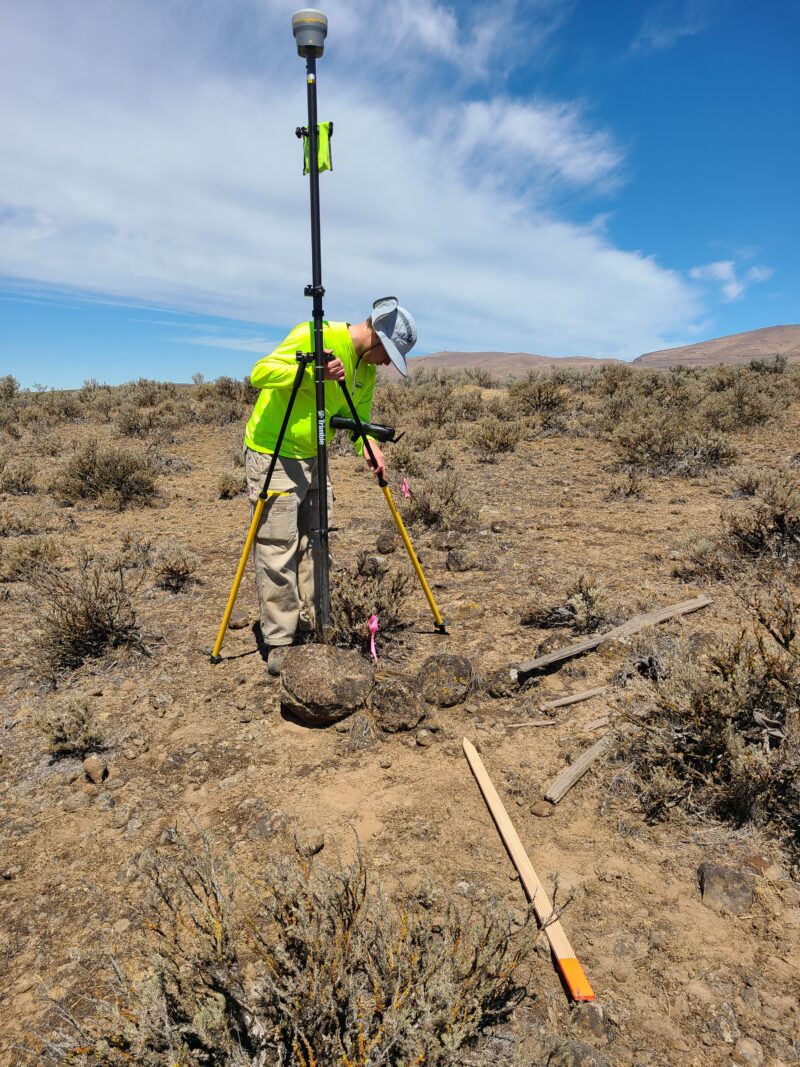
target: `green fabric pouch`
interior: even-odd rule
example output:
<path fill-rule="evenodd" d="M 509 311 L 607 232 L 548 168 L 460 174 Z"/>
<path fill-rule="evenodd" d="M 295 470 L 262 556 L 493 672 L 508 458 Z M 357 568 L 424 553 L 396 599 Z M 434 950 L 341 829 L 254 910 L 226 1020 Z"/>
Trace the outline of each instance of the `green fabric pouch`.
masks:
<path fill-rule="evenodd" d="M 333 121 L 318 123 L 318 171 L 332 170 L 331 141 L 333 133 Z M 303 175 L 309 174 L 309 138 L 306 131 L 303 135 L 304 161 Z"/>

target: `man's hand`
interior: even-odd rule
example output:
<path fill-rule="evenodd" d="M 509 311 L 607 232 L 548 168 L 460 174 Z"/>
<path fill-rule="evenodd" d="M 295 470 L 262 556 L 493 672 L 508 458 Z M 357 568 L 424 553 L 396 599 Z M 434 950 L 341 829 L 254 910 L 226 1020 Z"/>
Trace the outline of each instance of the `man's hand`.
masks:
<path fill-rule="evenodd" d="M 369 443 L 376 462 L 374 467 L 365 446 L 364 457 L 373 473 L 380 479 L 385 477 L 385 459 L 381 450 L 377 444 L 370 439 Z"/>
<path fill-rule="evenodd" d="M 332 358 L 325 364 L 324 375 L 324 379 L 342 382 L 346 381 L 346 373 L 344 365 L 341 360 Z M 325 355 L 330 358 L 333 354 L 331 350 L 325 350 Z"/>

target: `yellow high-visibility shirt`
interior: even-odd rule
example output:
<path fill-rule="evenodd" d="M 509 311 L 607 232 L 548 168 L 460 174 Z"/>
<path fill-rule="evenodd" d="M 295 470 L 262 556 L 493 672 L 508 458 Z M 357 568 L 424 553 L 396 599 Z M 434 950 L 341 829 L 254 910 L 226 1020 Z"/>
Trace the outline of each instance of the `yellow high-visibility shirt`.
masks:
<path fill-rule="evenodd" d="M 263 453 L 273 454 L 297 369 L 296 351 L 310 352 L 314 350 L 313 321 L 297 325 L 272 353 L 257 362 L 250 375 L 251 384 L 261 391 L 246 427 L 244 440 L 247 447 Z M 362 422 L 370 422 L 377 367 L 359 360 L 349 334 L 348 323 L 323 322 L 323 344 L 345 367 L 347 387 Z M 315 369 L 313 362 L 306 366 L 279 454 L 288 458 L 307 459 L 316 456 L 316 402 L 314 377 Z M 329 444 L 335 433 L 330 426 L 330 418 L 335 415 L 352 417 L 340 385 L 335 381 L 325 381 L 326 439 Z M 359 439 L 355 446 L 359 455 L 363 455 L 363 442 Z"/>

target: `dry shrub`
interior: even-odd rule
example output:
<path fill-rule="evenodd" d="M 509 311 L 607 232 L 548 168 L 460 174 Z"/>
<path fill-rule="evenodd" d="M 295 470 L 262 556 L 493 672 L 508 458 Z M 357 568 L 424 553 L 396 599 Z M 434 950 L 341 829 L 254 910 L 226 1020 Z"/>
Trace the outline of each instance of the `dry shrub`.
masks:
<path fill-rule="evenodd" d="M 93 709 L 87 700 L 79 698 L 71 698 L 62 703 L 52 703 L 41 708 L 34 717 L 34 724 L 45 736 L 48 750 L 54 758 L 58 758 L 71 755 L 84 756 L 89 752 L 103 746 L 104 741 L 101 729 L 96 722 Z"/>
<path fill-rule="evenodd" d="M 147 872 L 151 890 L 129 971 L 113 960 L 103 973 L 93 966 L 94 1018 L 80 1019 L 64 1009 L 76 1033 L 73 1041 L 59 1036 L 42 1042 L 41 1053 L 61 1062 L 96 1067 L 169 1064 L 173 1067 L 260 1064 L 270 1067 L 375 1067 L 379 1064 L 445 1066 L 460 1062 L 459 1050 L 475 1042 L 484 1028 L 505 1020 L 527 992 L 522 959 L 531 950 L 528 927 L 514 933 L 508 915 L 493 904 L 427 910 L 415 901 L 396 905 L 370 883 L 361 854 L 350 865 L 329 867 L 288 855 L 269 856 L 257 881 L 246 884 L 207 851 L 179 843 L 178 855 L 155 855 Z"/>
<path fill-rule="evenodd" d="M 642 729 L 620 739 L 620 749 L 640 781 L 642 801 L 650 818 L 661 818 L 675 806 L 703 815 L 711 814 L 739 825 L 751 820 L 778 829 L 795 850 L 800 846 L 800 724 L 797 713 L 800 699 L 800 647 L 796 635 L 798 612 L 793 595 L 785 586 L 761 597 L 754 609 L 762 625 L 758 632 L 743 632 L 733 639 L 721 639 L 704 655 L 681 649 L 666 660 L 666 677 L 656 680 L 651 711 Z"/>
<path fill-rule="evenodd" d="M 470 367 L 464 368 L 464 376 L 467 381 L 482 388 L 491 388 L 496 384 L 490 368 L 481 366 L 479 367 Z"/>
<path fill-rule="evenodd" d="M 32 460 L 15 459 L 7 463 L 0 461 L 0 491 L 13 495 L 21 495 L 32 494 L 36 492 L 35 475 L 35 468 Z"/>
<path fill-rule="evenodd" d="M 408 524 L 413 525 L 419 523 L 430 528 L 443 529 L 471 529 L 475 524 L 472 508 L 460 486 L 459 480 L 455 474 L 447 472 L 421 478 L 415 485 L 411 498 L 405 502 L 405 514 Z"/>
<path fill-rule="evenodd" d="M 247 484 L 245 476 L 243 472 L 226 472 L 220 478 L 217 484 L 218 495 L 220 499 L 233 499 L 246 491 Z"/>
<path fill-rule="evenodd" d="M 58 542 L 51 538 L 38 536 L 21 537 L 13 542 L 0 545 L 0 582 L 29 581 L 38 570 L 51 566 L 57 561 L 60 555 L 60 548 Z"/>
<path fill-rule="evenodd" d="M 126 571 L 121 561 L 93 560 L 86 554 L 81 554 L 70 571 L 38 569 L 30 577 L 30 601 L 38 630 L 35 650 L 42 667 L 55 671 L 76 668 L 89 659 L 101 656 L 108 650 L 123 647 L 143 653 L 147 651 L 131 595 L 141 582 L 142 574 L 137 571 Z"/>
<path fill-rule="evenodd" d="M 678 414 L 671 417 L 650 412 L 645 414 L 637 413 L 617 425 L 611 436 L 619 461 L 629 469 L 659 475 L 673 474 L 688 477 L 696 476 L 708 470 L 728 465 L 735 459 L 736 450 L 723 433 L 693 428 Z"/>
<path fill-rule="evenodd" d="M 550 417 L 567 414 L 571 406 L 571 396 L 560 380 L 549 374 L 540 374 L 534 371 L 529 371 L 525 378 L 510 383 L 508 389 L 509 401 L 520 415 L 538 415 Z"/>
<path fill-rule="evenodd" d="M 792 476 L 784 473 L 765 472 L 759 480 L 757 496 L 746 511 L 727 515 L 723 521 L 726 541 L 732 554 L 750 559 L 762 559 L 768 557 L 777 562 L 788 562 L 797 559 L 800 554 L 800 488 Z"/>
<path fill-rule="evenodd" d="M 331 574 L 331 618 L 333 643 L 343 647 L 359 647 L 365 651 L 369 645 L 368 619 L 374 614 L 379 620 L 379 634 L 385 642 L 405 628 L 404 607 L 410 583 L 409 577 L 402 572 L 364 566 L 367 558 L 363 553 L 358 567 L 337 569 Z"/>
<path fill-rule="evenodd" d="M 498 454 L 513 452 L 520 438 L 521 428 L 519 422 L 507 422 L 493 417 L 480 420 L 468 436 L 468 443 L 475 451 L 480 462 L 495 463 Z"/>
<path fill-rule="evenodd" d="M 17 536 L 27 534 L 33 534 L 48 526 L 45 514 L 38 514 L 34 515 L 4 508 L 0 508 L 0 538 Z"/>
<path fill-rule="evenodd" d="M 414 477 L 422 474 L 425 467 L 420 451 L 411 441 L 402 440 L 393 446 L 389 455 L 391 466 L 404 475 Z"/>
<path fill-rule="evenodd" d="M 0 376 L 0 402 L 6 404 L 12 401 L 18 396 L 20 387 L 17 379 L 8 373 L 7 375 Z"/>
<path fill-rule="evenodd" d="M 759 468 L 754 466 L 739 466 L 733 468 L 730 473 L 737 494 L 744 497 L 752 497 L 756 495 L 762 480 L 766 472 L 763 468 Z"/>
<path fill-rule="evenodd" d="M 153 567 L 156 577 L 156 584 L 159 588 L 176 594 L 196 580 L 194 576 L 199 566 L 199 559 L 178 542 L 173 541 L 160 545 L 153 562 Z"/>
<path fill-rule="evenodd" d="M 123 448 L 101 448 L 94 438 L 73 454 L 53 481 L 51 490 L 61 502 L 72 504 L 78 500 L 95 500 L 107 507 L 122 510 L 128 506 L 151 506 L 157 495 L 155 466 L 150 458 Z"/>
<path fill-rule="evenodd" d="M 607 591 L 586 573 L 579 573 L 561 599 L 555 600 L 545 595 L 543 591 L 537 590 L 530 594 L 523 607 L 520 617 L 521 624 L 543 629 L 552 628 L 571 628 L 575 634 L 594 632 L 609 621 L 609 604 Z"/>

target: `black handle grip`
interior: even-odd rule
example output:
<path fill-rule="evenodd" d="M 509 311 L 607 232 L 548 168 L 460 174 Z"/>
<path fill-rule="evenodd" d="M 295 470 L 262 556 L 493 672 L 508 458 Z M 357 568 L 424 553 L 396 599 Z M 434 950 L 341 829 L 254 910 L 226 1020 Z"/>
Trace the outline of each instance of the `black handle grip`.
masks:
<path fill-rule="evenodd" d="M 394 442 L 396 439 L 395 435 L 396 431 L 394 427 L 368 423 L 362 423 L 363 428 L 367 435 L 382 443 L 389 442 Z M 340 429 L 349 431 L 352 433 L 359 433 L 359 428 L 354 420 L 339 416 L 332 416 L 330 420 L 330 424 L 333 429 Z"/>

